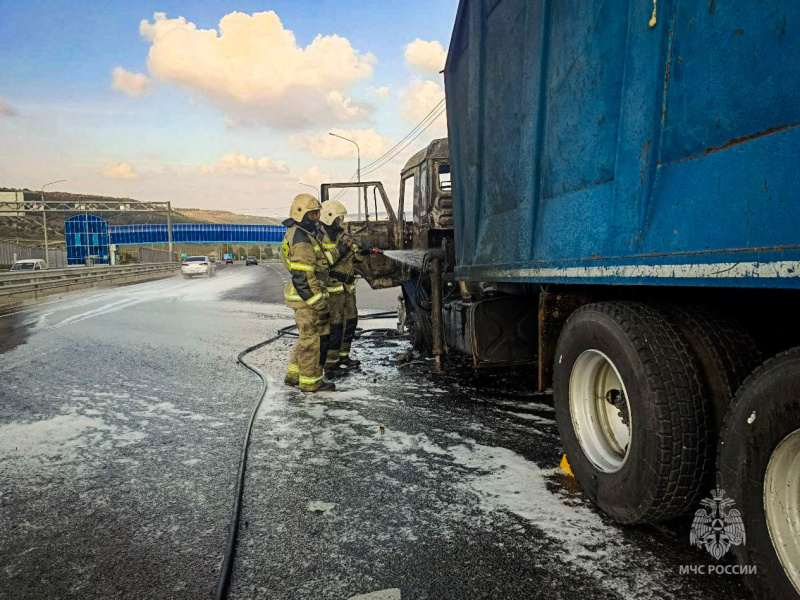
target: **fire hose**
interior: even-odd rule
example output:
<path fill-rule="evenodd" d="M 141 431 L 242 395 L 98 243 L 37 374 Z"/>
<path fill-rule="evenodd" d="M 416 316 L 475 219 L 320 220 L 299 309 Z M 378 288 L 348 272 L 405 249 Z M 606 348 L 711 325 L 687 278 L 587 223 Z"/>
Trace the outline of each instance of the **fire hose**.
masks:
<path fill-rule="evenodd" d="M 261 404 L 269 389 L 268 379 L 264 373 L 244 360 L 245 356 L 255 351 L 271 344 L 283 337 L 298 337 L 297 324 L 280 328 L 275 336 L 247 348 L 239 353 L 237 357 L 237 362 L 255 374 L 261 380 L 261 387 L 256 401 L 250 413 L 242 444 L 234 493 L 234 498 L 224 556 L 215 595 L 215 600 L 224 600 L 227 596 L 229 590 L 235 555 L 235 551 L 238 534 L 244 486 L 245 473 L 252 427 Z M 359 320 L 381 319 L 397 317 L 397 311 L 386 311 L 359 316 Z M 390 329 L 376 329 L 364 330 L 358 329 L 354 338 L 367 337 L 366 332 L 387 334 L 396 330 Z"/>

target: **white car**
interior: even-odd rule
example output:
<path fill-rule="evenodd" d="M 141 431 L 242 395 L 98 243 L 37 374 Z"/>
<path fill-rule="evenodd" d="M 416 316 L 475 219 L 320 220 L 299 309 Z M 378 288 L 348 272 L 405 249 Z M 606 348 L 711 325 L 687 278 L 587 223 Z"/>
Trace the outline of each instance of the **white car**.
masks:
<path fill-rule="evenodd" d="M 15 271 L 43 270 L 48 268 L 48 267 L 45 261 L 41 259 L 22 259 L 24 260 L 19 260 L 14 263 L 10 270 Z"/>
<path fill-rule="evenodd" d="M 181 271 L 185 279 L 195 275 L 199 275 L 207 277 L 215 276 L 216 270 L 216 265 L 208 256 L 193 256 L 185 258 L 181 266 Z"/>

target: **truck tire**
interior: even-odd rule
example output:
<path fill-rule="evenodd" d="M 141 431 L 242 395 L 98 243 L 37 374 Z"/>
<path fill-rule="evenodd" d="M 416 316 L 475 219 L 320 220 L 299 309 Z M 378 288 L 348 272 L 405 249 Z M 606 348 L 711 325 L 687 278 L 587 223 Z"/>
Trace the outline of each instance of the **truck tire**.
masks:
<path fill-rule="evenodd" d="M 718 436 L 728 407 L 736 392 L 745 380 L 764 360 L 755 340 L 740 323 L 730 316 L 699 306 L 684 306 L 669 304 L 657 307 L 667 314 L 688 343 L 691 351 L 697 359 L 700 377 L 711 405 L 714 435 Z"/>
<path fill-rule="evenodd" d="M 727 496 L 738 504 L 745 530 L 745 542 L 732 548 L 740 564 L 755 567 L 758 574 L 746 575 L 746 582 L 758 600 L 797 600 L 800 596 L 800 348 L 795 348 L 768 360 L 747 379 L 735 397 L 724 420 L 718 453 L 719 481 Z"/>
<path fill-rule="evenodd" d="M 663 314 L 649 306 L 630 302 L 602 302 L 583 306 L 571 315 L 560 334 L 555 353 L 553 386 L 556 417 L 564 448 L 576 478 L 589 498 L 618 523 L 658 523 L 683 514 L 699 499 L 713 465 L 711 436 L 710 405 L 705 400 L 695 361 L 684 338 Z"/>

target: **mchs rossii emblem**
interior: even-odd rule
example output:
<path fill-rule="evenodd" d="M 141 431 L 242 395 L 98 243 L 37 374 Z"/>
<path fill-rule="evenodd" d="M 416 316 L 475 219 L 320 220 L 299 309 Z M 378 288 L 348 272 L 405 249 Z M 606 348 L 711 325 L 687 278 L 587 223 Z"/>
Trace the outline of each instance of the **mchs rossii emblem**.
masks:
<path fill-rule="evenodd" d="M 700 501 L 703 508 L 697 510 L 691 527 L 690 542 L 693 546 L 706 549 L 717 561 L 730 550 L 731 546 L 744 544 L 746 536 L 743 522 L 739 510 L 731 507 L 736 503 L 732 498 L 725 498 L 725 491 L 718 487 L 712 491 L 711 498 Z"/>

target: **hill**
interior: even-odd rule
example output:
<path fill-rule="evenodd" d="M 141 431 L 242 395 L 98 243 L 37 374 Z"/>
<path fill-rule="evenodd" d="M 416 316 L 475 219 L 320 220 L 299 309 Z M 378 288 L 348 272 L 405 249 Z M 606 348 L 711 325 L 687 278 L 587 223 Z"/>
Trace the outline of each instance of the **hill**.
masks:
<path fill-rule="evenodd" d="M 245 215 L 223 210 L 191 209 L 179 208 L 173 210 L 183 216 L 199 222 L 219 224 L 223 223 L 253 225 L 281 225 L 281 220 L 276 218 L 260 216 Z"/>
<path fill-rule="evenodd" d="M 196 209 L 173 208 L 172 223 L 227 223 L 261 225 L 280 225 L 278 219 L 237 214 L 229 211 L 220 211 Z M 0 240 L 18 241 L 23 244 L 39 246 L 43 242 L 42 219 L 39 214 L 22 217 L 5 217 L 0 214 Z M 165 224 L 167 220 L 166 213 L 132 212 L 134 213 L 100 213 L 111 225 L 140 224 Z M 76 194 L 54 191 L 50 192 L 46 191 L 44 195 L 46 201 L 94 202 L 114 200 L 135 203 L 140 202 L 134 199 L 84 194 Z M 77 213 L 71 212 L 47 212 L 48 234 L 51 244 L 60 245 L 64 240 L 64 220 Z M 40 192 L 26 189 L 22 190 L 0 187 L 0 191 L 23 191 L 27 199 L 40 199 Z"/>

